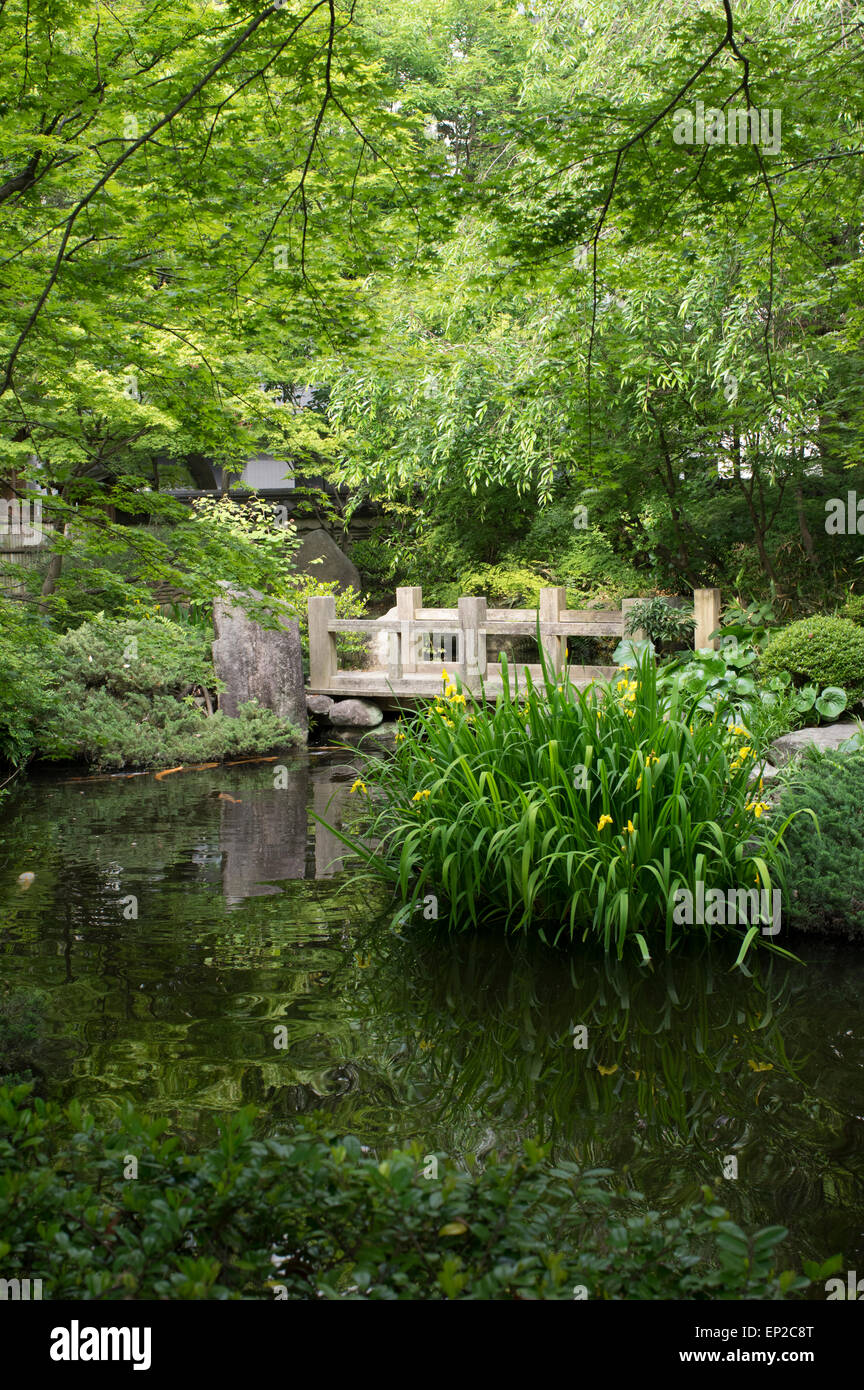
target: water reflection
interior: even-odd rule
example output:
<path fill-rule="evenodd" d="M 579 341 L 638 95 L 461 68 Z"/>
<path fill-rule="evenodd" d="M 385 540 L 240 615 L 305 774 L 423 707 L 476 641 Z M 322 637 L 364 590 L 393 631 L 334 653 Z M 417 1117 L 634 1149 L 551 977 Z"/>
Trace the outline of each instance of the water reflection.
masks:
<path fill-rule="evenodd" d="M 113 1106 L 127 1095 L 183 1127 L 213 1130 L 220 1112 L 254 1101 L 268 1128 L 299 1112 L 323 1108 L 371 1145 L 419 1139 L 425 1149 L 469 1162 L 493 1146 L 504 1152 L 539 1134 L 555 1151 L 613 1168 L 622 1186 L 639 1186 L 661 1201 L 679 1200 L 709 1181 L 741 1218 L 792 1226 L 794 1252 L 816 1258 L 841 1250 L 849 1261 L 864 1258 L 862 1170 L 862 963 L 851 949 L 807 948 L 807 967 L 764 957 L 747 979 L 718 950 L 645 969 L 573 953 L 571 957 L 488 938 L 449 939 L 391 928 L 387 904 L 340 871 L 342 842 L 308 815 L 352 816 L 353 759 L 349 754 L 293 757 L 277 787 L 273 764 L 253 763 L 170 777 L 35 785 L 6 807 L 0 846 L 0 964 L 4 978 L 46 992 L 51 1030 L 40 1063 L 52 1088 L 97 1106 Z M 737 1160 L 738 1179 L 721 1178 L 730 1155 Z M 26 893 L 15 882 L 23 870 L 37 875 Z M 286 1047 L 274 1047 L 275 1029 L 285 1029 Z"/>

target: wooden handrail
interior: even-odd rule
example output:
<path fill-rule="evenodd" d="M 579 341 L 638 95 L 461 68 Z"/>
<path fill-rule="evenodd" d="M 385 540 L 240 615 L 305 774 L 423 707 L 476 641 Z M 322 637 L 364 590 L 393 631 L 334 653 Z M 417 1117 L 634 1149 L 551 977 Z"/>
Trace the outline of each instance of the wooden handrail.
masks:
<path fill-rule="evenodd" d="M 334 596 L 314 596 L 308 600 L 311 688 L 322 690 L 338 688 L 337 633 L 389 634 L 388 680 L 403 682 L 413 673 L 428 679 L 429 669 L 438 664 L 422 657 L 417 639 L 432 634 L 456 633 L 459 637 L 459 659 L 450 663 L 466 685 L 476 689 L 486 670 L 486 637 L 491 636 L 535 636 L 538 632 L 550 670 L 559 675 L 566 663 L 566 640 L 572 636 L 623 636 L 627 610 L 638 600 L 624 599 L 621 610 L 566 609 L 566 592 L 561 586 L 541 588 L 539 609 L 489 609 L 484 597 L 462 596 L 457 608 L 423 608 L 420 587 L 397 588 L 397 616 L 378 619 L 337 618 Z M 720 623 L 720 592 L 717 588 L 694 590 L 695 648 L 716 646 L 710 635 Z"/>

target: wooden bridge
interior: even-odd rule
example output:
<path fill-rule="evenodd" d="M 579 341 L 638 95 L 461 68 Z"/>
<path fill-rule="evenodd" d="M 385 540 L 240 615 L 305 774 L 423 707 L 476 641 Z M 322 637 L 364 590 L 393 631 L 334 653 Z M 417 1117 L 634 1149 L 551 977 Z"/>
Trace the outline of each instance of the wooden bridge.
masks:
<path fill-rule="evenodd" d="M 498 651 L 500 640 L 513 637 L 536 638 L 539 625 L 540 640 L 550 669 L 559 675 L 566 665 L 567 639 L 572 636 L 622 636 L 628 610 L 638 599 L 624 599 L 620 610 L 567 610 L 564 587 L 541 588 L 539 609 L 488 609 L 485 597 L 460 596 L 457 608 L 424 608 L 420 586 L 396 589 L 396 614 L 377 619 L 339 619 L 333 595 L 312 597 L 308 601 L 310 667 L 308 692 L 342 699 L 356 697 L 382 701 L 431 697 L 440 692 L 442 665 L 470 691 L 496 698 L 503 690 L 500 666 L 495 659 L 489 665 L 488 650 Z M 368 636 L 388 635 L 387 665 L 359 670 L 339 669 L 336 637 L 351 633 Z M 720 589 L 696 589 L 693 594 L 696 650 L 713 646 L 710 635 L 720 624 Z M 615 674 L 615 666 L 569 666 L 570 679 L 578 685 Z M 540 664 L 513 663 L 523 685 L 525 671 L 536 681 L 543 677 Z M 451 638 L 442 661 L 440 637 Z"/>

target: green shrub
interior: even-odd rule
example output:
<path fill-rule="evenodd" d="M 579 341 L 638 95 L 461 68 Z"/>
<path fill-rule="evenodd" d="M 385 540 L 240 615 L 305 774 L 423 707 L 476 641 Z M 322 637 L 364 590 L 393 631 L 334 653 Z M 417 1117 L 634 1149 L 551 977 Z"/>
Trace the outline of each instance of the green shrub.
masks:
<path fill-rule="evenodd" d="M 115 695 L 138 692 L 185 694 L 196 686 L 213 688 L 215 684 L 210 648 L 211 638 L 201 629 L 156 616 L 134 620 L 106 620 L 100 616 L 61 636 L 57 641 L 58 673 L 61 678 L 84 687 L 101 687 Z"/>
<path fill-rule="evenodd" d="M 559 501 L 535 510 L 525 534 L 502 559 L 502 563 L 526 566 L 548 576 L 542 583 L 564 584 L 586 598 L 605 596 L 608 600 L 634 594 L 646 587 L 645 576 L 640 576 L 616 552 L 602 529 L 595 525 L 585 528 L 574 526 L 577 515 L 575 507 L 581 498 L 575 497 L 568 501 Z"/>
<path fill-rule="evenodd" d="M 627 615 L 624 626 L 625 633 L 632 634 L 641 628 L 656 647 L 665 643 L 686 642 L 692 638 L 695 621 L 692 609 L 673 607 L 663 596 L 656 596 L 635 602 Z"/>
<path fill-rule="evenodd" d="M 337 618 L 364 618 L 368 616 L 365 603 L 361 595 L 351 586 L 341 590 L 338 581 L 323 581 L 312 574 L 298 573 L 292 578 L 290 592 L 283 600 L 298 623 L 303 656 L 308 663 L 308 601 L 309 597 L 332 595 L 335 599 Z M 338 634 L 336 640 L 337 654 L 340 664 L 350 664 L 350 660 L 365 650 L 365 640 L 361 634 Z"/>
<path fill-rule="evenodd" d="M 782 826 L 769 830 L 770 810 L 748 780 L 754 754 L 745 729 L 731 728 L 698 708 L 702 690 L 686 696 L 674 682 L 661 693 L 651 653 L 644 651 L 633 679 L 626 669 L 617 682 L 582 689 L 547 676 L 541 689 L 529 683 L 523 701 L 509 687 L 495 705 L 471 702 L 452 685 L 444 685 L 442 696 L 403 728 L 392 761 L 369 760 L 364 776 L 379 808 L 370 830 L 376 849 L 349 840 L 372 874 L 391 881 L 404 900 L 417 905 L 429 892 L 444 901 L 450 930 L 490 926 L 512 932 L 534 930 L 545 940 L 589 935 L 620 956 L 629 942 L 648 958 L 651 941 L 668 949 L 687 936 L 711 936 L 711 924 L 687 926 L 674 922 L 675 894 L 680 888 L 695 894 L 699 880 L 709 888 L 771 888 L 771 871 L 782 874 Z M 742 955 L 760 929 L 730 926 L 743 937 Z"/>
<path fill-rule="evenodd" d="M 58 709 L 58 699 L 50 684 L 50 672 L 55 655 L 56 638 L 37 616 L 20 603 L 0 597 L 0 760 L 21 767 L 36 753 L 38 729 L 52 720 Z"/>
<path fill-rule="evenodd" d="M 583 531 L 571 531 L 571 538 L 567 547 L 561 554 L 553 557 L 552 568 L 558 582 L 589 597 L 603 596 L 610 601 L 637 594 L 646 587 L 646 577 L 639 574 L 616 553 L 607 537 L 597 529 L 590 528 Z"/>
<path fill-rule="evenodd" d="M 545 581 L 535 572 L 523 566 L 509 566 L 505 563 L 493 565 L 489 564 L 479 565 L 463 571 L 459 575 L 459 589 L 462 594 L 486 595 L 490 607 L 537 607 L 539 603 L 539 591 Z"/>
<path fill-rule="evenodd" d="M 864 862 L 864 751 L 818 754 L 813 750 L 794 765 L 781 801 L 781 813 L 791 814 L 803 807 L 811 807 L 818 820 L 818 835 L 809 817 L 800 817 L 790 828 L 786 836 L 790 857 L 786 913 L 791 924 L 803 931 L 813 931 L 860 939 L 864 936 L 864 877 L 860 868 Z"/>
<path fill-rule="evenodd" d="M 512 549 L 524 558 L 534 557 L 548 564 L 550 558 L 563 554 L 572 544 L 577 533 L 574 528 L 575 501 L 559 500 L 535 509 L 523 538 Z"/>
<path fill-rule="evenodd" d="M 91 688 L 69 685 L 60 690 L 66 696 L 49 730 L 44 730 L 40 752 L 47 757 L 83 759 L 99 771 L 129 767 L 153 768 L 221 760 L 229 757 L 253 756 L 292 746 L 300 739 L 299 731 L 291 723 L 253 701 L 240 706 L 236 718 L 218 711 L 210 716 L 192 697 L 182 700 L 173 696 L 132 692 L 122 699 L 104 688 Z"/>
<path fill-rule="evenodd" d="M 551 1167 L 537 1144 L 526 1143 L 524 1157 L 508 1162 L 490 1160 L 475 1176 L 441 1161 L 436 1177 L 418 1146 L 380 1158 L 310 1119 L 282 1138 L 255 1141 L 249 1110 L 227 1117 L 219 1142 L 191 1153 L 128 1107 L 112 1127 L 100 1126 L 76 1104 L 64 1108 L 33 1098 L 21 1087 L 0 1092 L 0 1257 L 6 1277 L 41 1277 L 46 1299 L 400 1299 L 667 1299 L 780 1298 L 806 1290 L 809 1278 L 777 1268 L 777 1250 L 787 1231 L 775 1226 L 748 1235 L 703 1188 L 702 1200 L 670 1217 L 649 1209 L 642 1198 L 610 1193 L 603 1170 L 584 1171 L 567 1162 Z M 129 1155 L 137 1158 L 137 1178 L 127 1181 Z"/>
<path fill-rule="evenodd" d="M 369 536 L 354 542 L 350 549 L 350 558 L 360 572 L 364 585 L 376 601 L 380 601 L 393 594 L 400 562 L 399 547 L 382 527 L 378 527 Z"/>
<path fill-rule="evenodd" d="M 700 690 L 699 708 L 707 712 L 715 712 L 719 718 L 748 726 L 756 753 L 763 754 L 772 740 L 791 729 L 826 718 L 835 720 L 847 705 L 846 692 L 838 687 L 828 687 L 821 691 L 817 685 L 795 687 L 788 673 L 772 676 L 763 684 L 758 684 L 753 675 L 758 666 L 760 651 L 751 641 L 742 642 L 728 631 L 717 651 L 687 652 L 663 664 L 658 674 L 658 685 L 663 689 L 673 683 L 695 696 Z"/>
<path fill-rule="evenodd" d="M 796 685 L 836 686 L 845 689 L 850 704 L 860 701 L 864 693 L 864 631 L 849 619 L 829 616 L 813 616 L 793 623 L 774 636 L 761 658 L 758 673 L 763 680 L 788 673 Z"/>
<path fill-rule="evenodd" d="M 10 652 L 11 679 L 0 689 L 0 753 L 18 766 L 32 757 L 84 759 L 98 769 L 171 766 L 262 754 L 293 745 L 301 735 L 292 724 L 251 701 L 232 719 L 220 712 L 207 714 L 206 703 L 220 686 L 213 671 L 208 633 L 200 627 L 180 625 L 158 615 L 133 619 L 107 619 L 101 616 L 56 639 L 38 623 L 17 623 Z"/>

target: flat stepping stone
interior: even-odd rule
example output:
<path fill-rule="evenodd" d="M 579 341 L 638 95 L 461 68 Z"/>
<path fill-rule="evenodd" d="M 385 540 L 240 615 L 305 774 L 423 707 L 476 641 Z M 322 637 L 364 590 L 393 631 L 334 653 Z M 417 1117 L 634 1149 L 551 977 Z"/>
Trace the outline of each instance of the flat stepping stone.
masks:
<path fill-rule="evenodd" d="M 781 736 L 770 745 L 772 759 L 775 764 L 782 766 L 801 754 L 811 745 L 823 751 L 834 751 L 857 734 L 859 729 L 858 723 L 849 721 L 821 727 L 809 727 L 797 730 Z"/>

